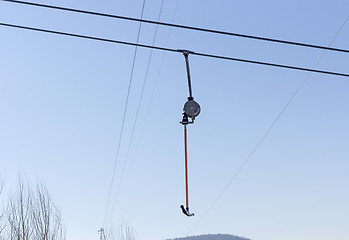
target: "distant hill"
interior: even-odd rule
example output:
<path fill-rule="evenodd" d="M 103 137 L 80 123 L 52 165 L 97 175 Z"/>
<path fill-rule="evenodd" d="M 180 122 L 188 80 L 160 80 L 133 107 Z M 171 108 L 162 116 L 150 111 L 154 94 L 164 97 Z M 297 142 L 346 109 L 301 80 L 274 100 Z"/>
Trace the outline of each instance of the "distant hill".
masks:
<path fill-rule="evenodd" d="M 179 238 L 171 239 L 167 239 L 170 240 L 250 240 L 250 239 L 227 234 L 207 234 L 209 235 L 204 235 L 194 236 Z"/>

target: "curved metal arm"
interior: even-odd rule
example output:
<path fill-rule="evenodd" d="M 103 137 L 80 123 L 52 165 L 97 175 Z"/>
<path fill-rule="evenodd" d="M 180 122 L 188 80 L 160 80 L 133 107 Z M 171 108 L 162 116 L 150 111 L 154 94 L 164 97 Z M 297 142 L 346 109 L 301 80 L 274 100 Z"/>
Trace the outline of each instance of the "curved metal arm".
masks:
<path fill-rule="evenodd" d="M 192 96 L 191 81 L 190 73 L 189 64 L 188 55 L 189 57 L 189 52 L 183 52 L 185 58 L 187 71 L 188 82 L 189 94 L 188 100 L 193 100 L 194 98 Z"/>
<path fill-rule="evenodd" d="M 194 99 L 192 95 L 191 80 L 189 64 L 189 60 L 188 57 L 190 53 L 194 53 L 193 52 L 186 50 L 177 50 L 182 52 L 185 58 L 187 74 L 188 82 L 189 95 L 188 100 L 192 100 Z"/>

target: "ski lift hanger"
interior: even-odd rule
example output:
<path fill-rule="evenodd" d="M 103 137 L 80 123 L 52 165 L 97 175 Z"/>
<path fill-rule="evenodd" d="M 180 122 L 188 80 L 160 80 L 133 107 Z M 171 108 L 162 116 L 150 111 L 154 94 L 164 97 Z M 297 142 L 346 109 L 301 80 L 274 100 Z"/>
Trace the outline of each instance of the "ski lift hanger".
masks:
<path fill-rule="evenodd" d="M 184 134 L 185 156 L 185 176 L 186 198 L 186 206 L 182 205 L 180 207 L 185 215 L 189 217 L 194 216 L 194 213 L 190 213 L 189 208 L 189 204 L 188 181 L 188 169 L 187 146 L 187 125 L 189 124 L 193 124 L 195 119 L 200 113 L 200 106 L 195 100 L 194 102 L 194 98 L 192 95 L 191 81 L 189 65 L 189 54 L 194 52 L 191 52 L 187 50 L 177 50 L 181 52 L 182 52 L 185 58 L 187 74 L 188 82 L 189 98 L 188 96 L 187 101 L 184 105 L 183 110 L 183 117 L 181 122 L 180 122 L 184 127 Z M 189 122 L 189 118 L 191 119 Z"/>

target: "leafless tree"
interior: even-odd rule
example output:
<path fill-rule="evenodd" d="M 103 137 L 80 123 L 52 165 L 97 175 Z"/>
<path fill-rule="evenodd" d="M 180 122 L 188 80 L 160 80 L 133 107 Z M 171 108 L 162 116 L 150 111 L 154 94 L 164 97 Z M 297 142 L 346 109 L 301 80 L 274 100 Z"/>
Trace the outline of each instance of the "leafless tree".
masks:
<path fill-rule="evenodd" d="M 0 240 L 2 240 L 2 233 L 5 227 L 3 220 L 4 213 L 2 209 L 0 211 Z M 4 181 L 2 177 L 1 176 L 0 174 L 0 198 L 3 190 L 4 182 Z M 4 206 L 0 206 L 1 208 Z"/>
<path fill-rule="evenodd" d="M 31 194 L 28 189 L 25 189 L 23 182 L 20 180 L 18 188 L 17 196 L 10 198 L 7 211 L 6 213 L 7 223 L 5 234 L 7 234 L 8 240 L 30 240 L 32 237 L 33 230 L 31 226 L 31 212 L 33 208 L 32 203 L 32 198 Z"/>
<path fill-rule="evenodd" d="M 132 227 L 123 223 L 120 226 L 119 230 L 117 231 L 116 232 L 114 228 L 109 228 L 104 231 L 104 233 L 101 238 L 103 240 L 133 240 L 137 239 L 135 237 L 134 231 Z"/>
<path fill-rule="evenodd" d="M 63 226 L 61 220 L 60 212 L 54 204 L 46 187 L 42 183 L 38 183 L 36 187 L 36 191 L 34 195 L 33 200 L 32 223 L 33 228 L 34 232 L 34 239 L 43 240 L 60 240 L 65 238 Z"/>
<path fill-rule="evenodd" d="M 99 233 L 101 233 L 100 238 L 100 240 L 116 240 L 116 234 L 115 229 L 111 227 L 111 228 L 104 229 L 100 229 L 103 230 Z"/>
<path fill-rule="evenodd" d="M 135 240 L 134 230 L 129 226 L 127 225 L 122 226 L 124 225 L 122 225 L 120 229 L 121 229 L 119 233 L 118 238 L 120 240 Z"/>
<path fill-rule="evenodd" d="M 37 183 L 35 190 L 33 191 L 29 185 L 28 182 L 24 183 L 20 176 L 19 180 L 18 189 L 15 195 L 10 198 L 4 216 L 6 224 L 1 234 L 0 239 L 2 238 L 8 240 L 64 240 L 65 238 L 64 229 L 61 221 L 60 212 L 54 204 L 45 186 L 41 183 Z"/>

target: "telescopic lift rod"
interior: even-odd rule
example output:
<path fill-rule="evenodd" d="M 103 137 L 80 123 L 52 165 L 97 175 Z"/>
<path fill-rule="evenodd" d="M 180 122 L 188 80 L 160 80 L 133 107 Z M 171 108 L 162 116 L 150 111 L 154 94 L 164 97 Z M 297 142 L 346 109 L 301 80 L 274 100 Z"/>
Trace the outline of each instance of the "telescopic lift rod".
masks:
<path fill-rule="evenodd" d="M 190 213 L 189 208 L 189 203 L 188 182 L 188 167 L 187 146 L 187 125 L 189 124 L 193 124 L 194 122 L 195 117 L 199 116 L 200 110 L 200 106 L 196 101 L 195 103 L 194 98 L 192 95 L 191 81 L 189 65 L 189 61 L 188 57 L 191 52 L 187 50 L 180 50 L 183 54 L 185 58 L 187 74 L 188 82 L 189 97 L 188 97 L 183 109 L 183 117 L 181 122 L 180 122 L 184 127 L 184 134 L 185 156 L 185 178 L 186 200 L 186 206 L 182 205 L 180 207 L 185 215 L 189 217 L 194 216 L 194 213 Z M 188 121 L 190 117 L 191 121 Z"/>

